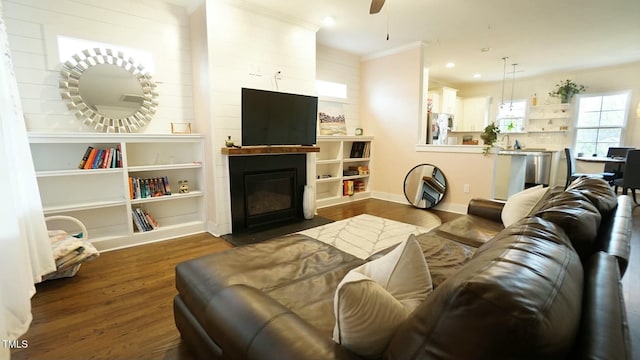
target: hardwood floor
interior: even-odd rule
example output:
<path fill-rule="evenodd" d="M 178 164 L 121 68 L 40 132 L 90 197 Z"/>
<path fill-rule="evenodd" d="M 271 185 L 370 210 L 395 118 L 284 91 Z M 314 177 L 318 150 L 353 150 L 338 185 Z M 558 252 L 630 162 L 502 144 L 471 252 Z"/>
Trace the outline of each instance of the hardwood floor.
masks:
<path fill-rule="evenodd" d="M 12 352 L 13 359 L 192 359 L 191 355 L 181 344 L 179 334 L 173 322 L 172 300 L 176 293 L 174 279 L 174 268 L 180 262 L 206 254 L 230 248 L 231 244 L 207 234 L 193 236 L 104 253 L 94 261 L 84 264 L 74 278 L 61 279 L 45 282 L 37 286 L 37 292 L 32 301 L 33 322 L 29 330 L 22 338 L 28 341 L 29 347 Z"/>
<path fill-rule="evenodd" d="M 28 341 L 29 347 L 12 351 L 12 359 L 194 359 L 182 344 L 173 320 L 172 300 L 176 293 L 174 282 L 174 267 L 180 262 L 202 255 L 227 249 L 232 246 L 220 238 L 204 234 L 104 253 L 95 261 L 83 265 L 76 277 L 46 282 L 37 286 L 38 290 L 32 301 L 34 319 L 28 332 L 21 338 Z M 318 210 L 319 215 L 337 220 L 365 213 L 420 226 L 424 226 L 424 211 L 405 205 L 370 199 Z M 633 344 L 640 344 L 640 292 L 637 285 L 640 281 L 640 234 L 640 207 L 635 207 L 633 221 L 632 258 L 623 282 L 625 299 Z M 443 222 L 447 221 L 460 215 L 435 211 Z M 635 351 L 633 358 L 640 358 L 640 352 Z"/>

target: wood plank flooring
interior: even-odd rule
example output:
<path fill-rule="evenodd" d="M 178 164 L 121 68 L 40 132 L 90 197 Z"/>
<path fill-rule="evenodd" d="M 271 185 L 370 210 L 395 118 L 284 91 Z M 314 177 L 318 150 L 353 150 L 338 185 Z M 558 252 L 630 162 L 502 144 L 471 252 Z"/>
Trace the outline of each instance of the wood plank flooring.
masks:
<path fill-rule="evenodd" d="M 95 261 L 83 265 L 76 277 L 46 282 L 37 286 L 38 290 L 32 301 L 34 319 L 28 332 L 21 338 L 28 341 L 29 347 L 12 351 L 12 359 L 194 359 L 188 350 L 183 346 L 173 320 L 172 300 L 176 293 L 174 282 L 174 267 L 180 262 L 202 255 L 231 248 L 230 244 L 219 238 L 204 234 L 104 253 Z M 370 199 L 318 210 L 320 216 L 338 220 L 366 213 L 420 226 L 426 225 L 424 211 L 405 205 Z M 640 281 L 640 208 L 635 207 L 634 212 L 632 256 L 628 271 L 623 280 L 625 300 L 634 344 L 640 344 L 640 294 L 637 285 Z M 460 215 L 435 211 L 443 222 L 447 221 Z M 634 358 L 640 358 L 636 350 Z"/>

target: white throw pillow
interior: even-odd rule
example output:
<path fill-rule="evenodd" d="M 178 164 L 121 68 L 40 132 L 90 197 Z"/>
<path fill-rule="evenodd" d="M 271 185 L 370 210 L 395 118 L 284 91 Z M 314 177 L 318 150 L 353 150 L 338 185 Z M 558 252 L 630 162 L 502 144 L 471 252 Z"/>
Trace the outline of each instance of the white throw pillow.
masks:
<path fill-rule="evenodd" d="M 334 341 L 341 344 L 352 351 L 366 358 L 376 358 L 383 354 L 397 327 L 433 290 L 432 282 L 428 267 L 421 249 L 414 235 L 410 235 L 408 239 L 399 244 L 396 248 L 384 256 L 351 270 L 338 285 L 334 299 L 334 313 L 336 320 L 333 336 Z"/>
<path fill-rule="evenodd" d="M 501 213 L 501 218 L 504 226 L 507 227 L 523 218 L 527 216 L 531 210 L 543 196 L 548 189 L 543 187 L 541 184 L 524 190 L 509 197 L 506 202 Z"/>

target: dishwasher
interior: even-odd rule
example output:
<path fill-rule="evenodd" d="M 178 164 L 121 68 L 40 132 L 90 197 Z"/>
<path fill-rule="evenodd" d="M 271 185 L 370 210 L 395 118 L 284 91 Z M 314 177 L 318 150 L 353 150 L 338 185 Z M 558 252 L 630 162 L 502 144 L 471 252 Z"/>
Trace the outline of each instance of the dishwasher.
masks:
<path fill-rule="evenodd" d="M 542 184 L 546 186 L 549 185 L 551 166 L 551 152 L 538 152 L 527 154 L 526 159 L 525 186 L 530 186 Z"/>

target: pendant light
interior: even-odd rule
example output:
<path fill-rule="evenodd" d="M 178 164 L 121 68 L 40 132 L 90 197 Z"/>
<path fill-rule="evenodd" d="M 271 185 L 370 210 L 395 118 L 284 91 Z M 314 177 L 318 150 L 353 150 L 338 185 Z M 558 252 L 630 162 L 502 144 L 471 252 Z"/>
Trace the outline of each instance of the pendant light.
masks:
<path fill-rule="evenodd" d="M 506 76 L 506 62 L 508 59 L 508 57 L 504 57 L 502 58 L 503 62 L 503 71 L 502 90 L 501 101 L 500 108 L 502 109 L 504 106 L 505 105 L 504 100 L 504 95 Z"/>
<path fill-rule="evenodd" d="M 511 95 L 510 106 L 510 113 L 513 109 L 513 97 L 515 82 L 515 76 L 517 63 L 513 63 L 512 66 L 513 66 L 512 81 Z"/>

